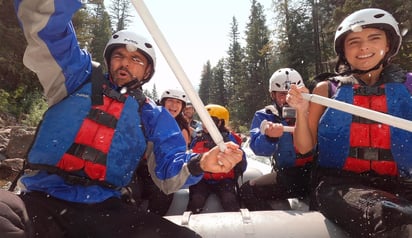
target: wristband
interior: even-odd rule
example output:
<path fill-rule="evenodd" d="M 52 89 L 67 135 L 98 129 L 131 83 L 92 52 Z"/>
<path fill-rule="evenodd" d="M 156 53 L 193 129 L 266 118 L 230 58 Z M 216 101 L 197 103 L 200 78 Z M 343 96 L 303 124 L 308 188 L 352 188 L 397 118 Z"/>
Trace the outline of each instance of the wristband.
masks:
<path fill-rule="evenodd" d="M 188 169 L 190 173 L 194 176 L 198 176 L 202 174 L 204 172 L 201 167 L 200 165 L 200 161 L 202 157 L 202 154 L 200 154 L 192 158 L 191 159 L 187 164 Z"/>

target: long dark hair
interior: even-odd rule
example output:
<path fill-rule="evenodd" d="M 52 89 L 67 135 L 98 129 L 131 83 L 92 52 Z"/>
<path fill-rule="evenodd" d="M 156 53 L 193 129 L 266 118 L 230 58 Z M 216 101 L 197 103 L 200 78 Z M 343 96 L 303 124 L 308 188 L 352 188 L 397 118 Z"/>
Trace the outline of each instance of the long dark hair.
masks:
<path fill-rule="evenodd" d="M 180 112 L 175 118 L 175 119 L 179 126 L 182 131 L 183 131 L 185 128 L 188 132 L 190 136 L 189 124 L 188 122 L 184 117 L 182 112 Z"/>

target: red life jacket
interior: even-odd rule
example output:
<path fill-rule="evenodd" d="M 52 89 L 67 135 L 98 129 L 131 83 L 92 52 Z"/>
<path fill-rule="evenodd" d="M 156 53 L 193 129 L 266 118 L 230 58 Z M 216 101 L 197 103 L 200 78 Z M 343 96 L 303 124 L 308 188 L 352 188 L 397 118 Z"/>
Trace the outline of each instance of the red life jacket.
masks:
<path fill-rule="evenodd" d="M 213 173 L 205 172 L 203 176 L 204 179 L 209 180 L 217 180 L 230 179 L 234 179 L 235 177 L 235 173 L 234 168 L 227 173 Z M 210 150 L 210 147 L 211 141 L 207 140 L 202 140 L 204 141 L 198 141 L 193 145 L 192 150 L 193 152 L 198 153 L 202 153 L 206 152 Z M 235 133 L 231 133 L 232 136 Z M 211 138 L 210 136 L 210 138 L 208 137 L 210 140 Z"/>
<path fill-rule="evenodd" d="M 354 116 L 350 129 L 350 150 L 349 155 L 345 162 L 343 169 L 354 172 L 360 173 L 372 170 L 381 175 L 398 176 L 398 171 L 397 166 L 393 158 L 391 151 L 390 127 L 387 125 L 359 117 Z M 368 91 L 372 88 L 361 87 L 360 85 L 354 85 L 354 99 L 353 104 L 359 106 L 381 112 L 386 113 L 387 109 L 386 97 L 385 93 L 384 86 L 376 87 L 374 91 Z"/>
<path fill-rule="evenodd" d="M 28 158 L 30 169 L 42 169 L 59 175 L 69 183 L 87 185 L 92 185 L 96 184 L 112 188 L 125 186 L 129 183 L 132 175 L 146 147 L 146 143 L 143 133 L 139 113 L 146 98 L 140 90 L 130 91 L 124 95 L 107 86 L 99 68 L 92 72 L 92 83 L 85 84 L 75 93 L 47 110 L 37 133 L 35 141 L 30 151 Z M 133 141 L 133 146 L 128 146 L 130 141 Z"/>
<path fill-rule="evenodd" d="M 238 145 L 241 146 L 242 142 L 242 138 L 236 133 L 233 132 L 232 134 L 235 139 L 236 140 Z"/>
<path fill-rule="evenodd" d="M 116 123 L 120 116 L 120 113 L 123 111 L 124 103 L 108 97 L 104 97 L 104 104 L 99 106 L 93 106 L 80 128 L 72 145 L 66 153 L 62 157 L 60 161 L 58 162 L 57 167 L 65 171 L 71 172 L 72 171 L 84 170 L 88 177 L 94 180 L 104 181 L 106 173 L 106 163 L 107 155 L 114 133 Z"/>

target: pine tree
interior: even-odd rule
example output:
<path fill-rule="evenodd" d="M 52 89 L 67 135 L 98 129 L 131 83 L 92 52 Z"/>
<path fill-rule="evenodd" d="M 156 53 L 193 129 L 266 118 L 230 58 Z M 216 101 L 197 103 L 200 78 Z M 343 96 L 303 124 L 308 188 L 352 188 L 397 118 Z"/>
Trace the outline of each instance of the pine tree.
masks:
<path fill-rule="evenodd" d="M 228 56 L 226 59 L 226 68 L 227 76 L 225 82 L 225 86 L 227 93 L 228 102 L 226 103 L 231 115 L 231 127 L 237 128 L 241 123 L 238 119 L 243 112 L 241 108 L 244 108 L 244 101 L 240 100 L 243 96 L 242 86 L 246 84 L 246 77 L 245 73 L 246 71 L 246 67 L 244 59 L 245 58 L 244 51 L 240 43 L 240 35 L 238 27 L 238 23 L 235 17 L 232 18 L 231 29 L 229 35 L 230 44 L 227 52 Z"/>
<path fill-rule="evenodd" d="M 225 73 L 224 58 L 223 58 L 218 61 L 218 62 L 216 66 L 212 68 L 212 76 L 210 81 L 209 102 L 210 103 L 218 104 L 224 106 L 228 105 L 227 104 L 227 91 L 225 87 L 224 79 L 225 77 Z"/>
<path fill-rule="evenodd" d="M 252 118 L 256 110 L 257 110 L 268 103 L 267 88 L 268 90 L 268 80 L 270 76 L 268 65 L 272 46 L 269 37 L 269 31 L 266 25 L 266 18 L 264 14 L 262 5 L 255 0 L 252 0 L 251 13 L 246 28 L 246 45 L 245 49 L 246 59 L 246 79 L 241 86 L 241 94 L 239 100 L 243 107 L 239 109 L 241 113 L 238 118 L 242 124 L 249 125 Z"/>
<path fill-rule="evenodd" d="M 97 4 L 95 10 L 96 14 L 92 32 L 93 36 L 94 36 L 90 44 L 90 51 L 95 61 L 102 63 L 105 68 L 107 66 L 104 63 L 103 53 L 108 40 L 111 35 L 110 21 L 110 17 L 106 11 L 103 3 L 101 4 Z"/>
<path fill-rule="evenodd" d="M 198 93 L 200 98 L 206 106 L 210 101 L 210 98 L 209 89 L 211 86 L 212 74 L 211 70 L 211 66 L 210 61 L 206 61 L 208 62 L 203 66 L 203 70 L 201 74 L 200 84 Z"/>
<path fill-rule="evenodd" d="M 128 12 L 131 8 L 131 4 L 129 0 L 111 0 L 111 4 L 109 8 L 110 10 L 110 15 L 113 25 L 114 23 L 113 27 L 115 32 L 125 29 L 131 21 L 131 19 L 132 15 Z"/>

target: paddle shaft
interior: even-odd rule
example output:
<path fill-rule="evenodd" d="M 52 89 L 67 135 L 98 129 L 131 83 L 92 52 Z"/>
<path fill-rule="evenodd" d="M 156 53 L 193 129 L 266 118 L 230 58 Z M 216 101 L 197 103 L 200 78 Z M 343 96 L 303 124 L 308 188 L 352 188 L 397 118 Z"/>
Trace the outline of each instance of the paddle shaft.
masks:
<path fill-rule="evenodd" d="M 390 115 L 365 108 L 358 106 L 335 100 L 325 97 L 319 95 L 313 94 L 301 93 L 304 99 L 324 106 L 332 108 L 352 114 L 378 122 L 385 124 L 412 132 L 412 121 Z"/>
<path fill-rule="evenodd" d="M 142 0 L 131 0 L 132 4 L 144 23 L 169 65 L 181 85 L 191 101 L 203 124 L 207 129 L 213 140 L 219 147 L 222 152 L 226 149 L 223 138 L 210 116 L 206 110 L 203 103 L 190 82 L 187 76 L 170 47 L 166 40 L 145 4 Z"/>

